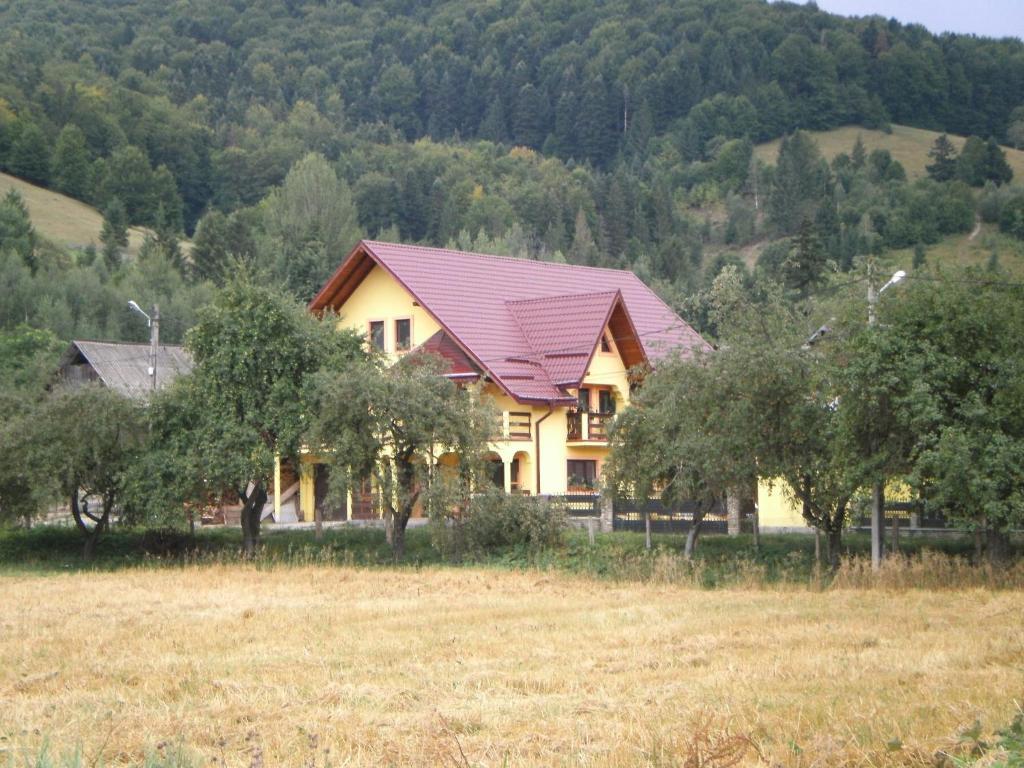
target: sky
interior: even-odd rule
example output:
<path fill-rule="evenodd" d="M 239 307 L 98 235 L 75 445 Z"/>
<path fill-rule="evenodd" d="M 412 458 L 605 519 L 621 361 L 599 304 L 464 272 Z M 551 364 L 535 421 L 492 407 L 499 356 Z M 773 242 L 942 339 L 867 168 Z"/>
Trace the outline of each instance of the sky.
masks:
<path fill-rule="evenodd" d="M 889 18 L 894 17 L 903 23 L 920 23 L 936 34 L 946 31 L 996 37 L 1012 36 L 1024 39 L 1024 0 L 816 0 L 818 7 L 826 11 L 848 16 L 880 15 Z"/>

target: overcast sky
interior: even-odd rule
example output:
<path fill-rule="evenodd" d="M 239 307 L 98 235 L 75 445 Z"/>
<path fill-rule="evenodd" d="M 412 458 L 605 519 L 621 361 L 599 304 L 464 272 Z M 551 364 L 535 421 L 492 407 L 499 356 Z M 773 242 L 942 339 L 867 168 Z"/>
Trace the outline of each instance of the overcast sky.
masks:
<path fill-rule="evenodd" d="M 919 23 L 936 33 L 947 31 L 997 37 L 1013 36 L 1024 39 L 1024 0 L 816 0 L 819 8 L 834 13 L 850 16 L 860 16 L 877 14 L 887 18 L 894 17 L 903 22 Z"/>

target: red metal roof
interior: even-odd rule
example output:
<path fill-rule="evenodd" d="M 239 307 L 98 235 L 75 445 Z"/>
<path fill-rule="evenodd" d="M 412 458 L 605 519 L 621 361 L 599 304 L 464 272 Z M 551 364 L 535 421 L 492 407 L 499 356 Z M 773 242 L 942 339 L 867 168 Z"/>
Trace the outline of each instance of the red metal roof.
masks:
<path fill-rule="evenodd" d="M 375 263 L 392 275 L 437 321 L 458 346 L 512 396 L 522 401 L 561 402 L 571 400 L 560 387 L 575 386 L 583 376 L 600 334 L 613 312 L 626 317 L 616 325 L 637 338 L 628 340 L 652 363 L 674 350 L 686 357 L 711 346 L 631 272 L 372 241 L 361 241 L 310 304 L 311 310 L 340 307 Z"/>

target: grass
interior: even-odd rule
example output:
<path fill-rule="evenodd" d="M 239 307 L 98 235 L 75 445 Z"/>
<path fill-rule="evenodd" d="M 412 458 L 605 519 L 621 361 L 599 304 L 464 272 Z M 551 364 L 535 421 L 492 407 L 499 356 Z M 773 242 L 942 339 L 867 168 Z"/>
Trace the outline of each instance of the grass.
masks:
<path fill-rule="evenodd" d="M 977 266 L 987 266 L 990 262 L 994 251 L 998 256 L 998 265 L 1014 276 L 1024 276 L 1024 242 L 1000 232 L 996 224 L 981 224 L 977 234 L 969 233 L 949 236 L 930 246 L 926 249 L 926 266 L 956 267 Z M 913 248 L 891 251 L 894 265 L 910 270 L 913 260 Z"/>
<path fill-rule="evenodd" d="M 553 571 L 437 567 L 379 568 L 332 566 L 260 567 L 234 563 L 84 572 L 10 571 L 0 579 L 0 746 L 17 766 L 23 755 L 79 753 L 85 765 L 137 765 L 151 759 L 159 744 L 185 744 L 197 764 L 235 766 L 349 765 L 614 766 L 726 765 L 728 754 L 776 765 L 931 765 L 936 751 L 969 757 L 964 735 L 985 740 L 1014 717 L 1013 698 L 1024 690 L 1023 593 L 1014 590 L 810 590 L 795 586 L 709 591 L 671 583 L 606 582 Z M 695 756 L 719 753 L 718 763 Z"/>
<path fill-rule="evenodd" d="M 841 152 L 850 153 L 859 134 L 869 154 L 873 149 L 887 149 L 897 161 L 901 163 L 911 179 L 926 176 L 925 168 L 931 161 L 927 154 L 940 132 L 893 124 L 891 133 L 852 125 L 826 131 L 808 131 L 817 143 L 824 157 L 830 161 Z M 1024 151 L 1003 147 L 1016 180 L 1024 179 Z M 755 149 L 758 158 L 772 166 L 776 162 L 780 140 L 776 140 L 758 145 Z M 950 139 L 959 152 L 965 141 L 965 137 L 949 134 Z"/>
<path fill-rule="evenodd" d="M 54 242 L 74 248 L 83 248 L 91 244 L 100 247 L 99 237 L 104 217 L 100 212 L 84 203 L 51 190 L 36 186 L 13 176 L 0 173 L 0 199 L 12 188 L 20 193 L 27 206 L 34 226 L 41 235 Z M 130 228 L 129 233 L 129 244 L 125 250 L 132 255 L 137 254 L 146 234 L 142 228 Z"/>
<path fill-rule="evenodd" d="M 583 531 L 569 531 L 561 548 L 540 552 L 515 547 L 500 549 L 472 558 L 445 556 L 432 546 L 429 530 L 413 527 L 407 533 L 406 556 L 402 569 L 455 565 L 503 569 L 540 569 L 611 580 L 670 580 L 673 568 L 678 581 L 685 567 L 689 584 L 712 588 L 756 583 L 807 586 L 822 580 L 814 566 L 814 538 L 803 535 L 763 535 L 757 553 L 750 535 L 734 537 L 709 535 L 702 537 L 694 565 L 680 563 L 685 538 L 680 535 L 654 535 L 655 551 L 645 552 L 643 534 L 622 532 L 598 536 L 593 547 Z M 83 538 L 73 527 L 39 527 L 29 530 L 0 528 L 0 573 L 99 571 L 119 570 L 128 567 L 162 567 L 183 562 L 228 564 L 239 560 L 241 538 L 239 529 L 218 527 L 199 529 L 194 541 L 182 533 L 163 534 L 136 530 L 116 530 L 100 540 L 94 562 L 86 564 L 81 558 Z M 381 529 L 344 527 L 325 529 L 322 541 L 315 541 L 310 530 L 268 530 L 263 538 L 262 565 L 339 565 L 376 568 L 393 566 L 391 553 Z M 962 537 L 912 537 L 903 535 L 899 547 L 903 554 L 915 558 L 927 551 L 958 559 L 970 557 L 973 543 Z M 848 533 L 844 538 L 845 556 L 853 563 L 864 559 L 871 549 L 866 533 Z"/>

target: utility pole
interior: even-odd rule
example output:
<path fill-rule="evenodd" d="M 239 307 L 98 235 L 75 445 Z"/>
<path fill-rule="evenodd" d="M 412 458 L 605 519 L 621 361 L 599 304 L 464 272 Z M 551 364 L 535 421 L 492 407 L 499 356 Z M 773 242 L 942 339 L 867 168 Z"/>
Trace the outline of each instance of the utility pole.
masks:
<path fill-rule="evenodd" d="M 150 327 L 150 349 L 149 372 L 151 379 L 151 388 L 155 392 L 157 388 L 157 358 L 159 343 L 159 331 L 160 315 L 158 305 L 154 304 Z"/>
<path fill-rule="evenodd" d="M 884 488 L 881 482 L 876 480 L 872 488 L 871 513 L 871 554 L 872 566 L 873 570 L 879 570 L 884 555 L 882 538 L 884 527 Z M 874 259 L 869 259 L 867 264 L 868 274 L 868 291 L 867 295 L 868 307 L 868 324 L 870 328 L 877 324 L 876 306 L 879 292 L 874 288 Z"/>

